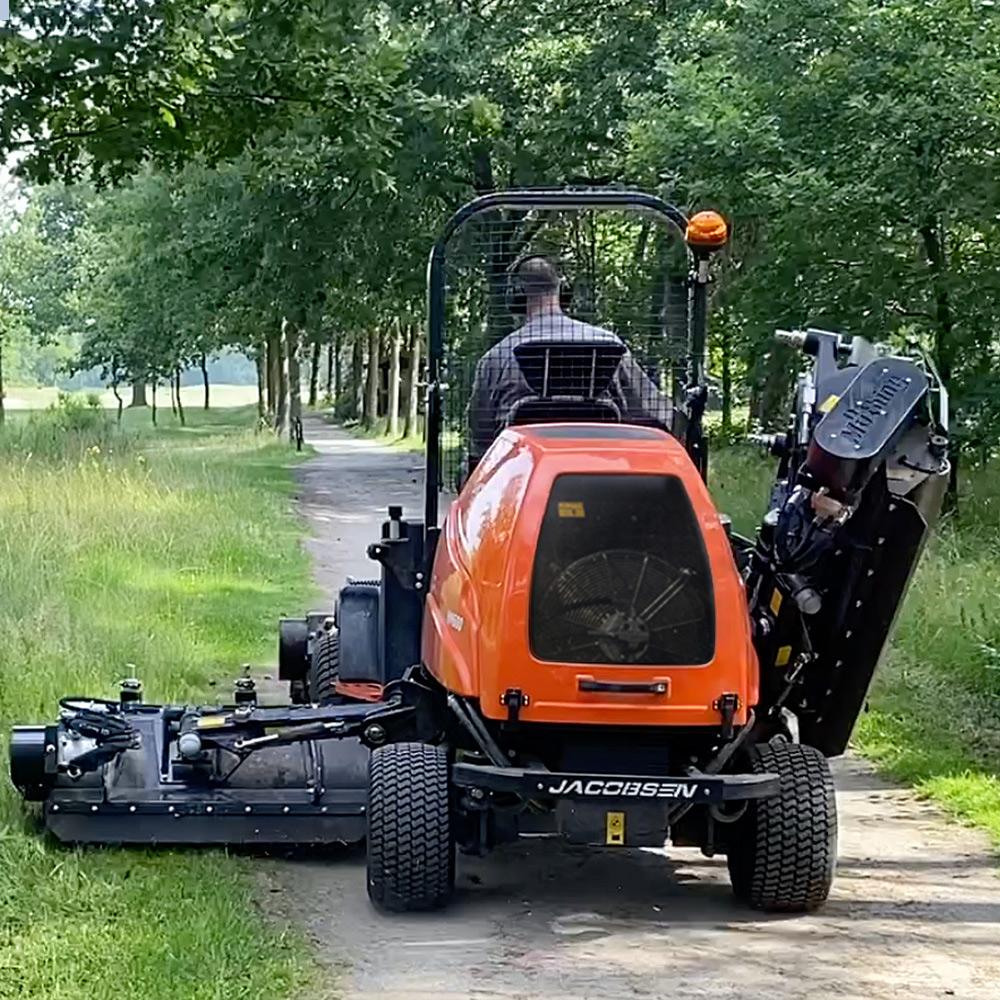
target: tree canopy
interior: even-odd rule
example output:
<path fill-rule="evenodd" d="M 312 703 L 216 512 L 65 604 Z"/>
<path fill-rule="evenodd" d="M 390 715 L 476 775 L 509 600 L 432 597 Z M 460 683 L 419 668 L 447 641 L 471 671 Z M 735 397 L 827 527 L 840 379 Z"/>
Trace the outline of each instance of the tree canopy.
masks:
<path fill-rule="evenodd" d="M 15 243 L 36 240 L 57 275 L 37 297 L 7 266 L 0 303 L 5 331 L 32 322 L 39 336 L 70 328 L 83 346 L 78 365 L 98 364 L 113 382 L 162 380 L 226 344 L 257 356 L 273 411 L 281 412 L 284 377 L 309 360 L 315 396 L 319 369 L 346 416 L 391 410 L 364 371 L 387 365 L 416 384 L 420 358 L 414 357 L 426 250 L 446 213 L 475 192 L 520 185 L 615 183 L 649 188 L 684 207 L 718 207 L 730 218 L 734 235 L 713 291 L 712 369 L 722 382 L 727 412 L 767 381 L 787 377 L 768 345 L 774 326 L 816 325 L 893 341 L 916 340 L 929 349 L 954 390 L 961 436 L 976 454 L 989 454 L 1000 438 L 1000 340 L 1000 173 L 1000 12 L 990 0 L 754 0 L 663 3 L 658 0 L 621 0 L 600 6 L 572 0 L 384 0 L 231 0 L 198 5 L 178 0 L 96 0 L 75 4 L 42 0 L 17 6 L 0 37 L 1 143 L 29 187 L 29 211 L 5 224 L 0 259 L 30 259 Z"/>

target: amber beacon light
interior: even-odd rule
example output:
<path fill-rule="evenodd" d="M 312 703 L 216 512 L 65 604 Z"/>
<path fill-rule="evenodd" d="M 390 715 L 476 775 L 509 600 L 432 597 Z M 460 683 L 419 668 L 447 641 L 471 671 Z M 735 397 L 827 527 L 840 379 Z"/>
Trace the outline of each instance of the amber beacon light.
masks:
<path fill-rule="evenodd" d="M 716 250 L 724 246 L 728 238 L 728 225 L 722 215 L 714 211 L 701 211 L 692 216 L 688 221 L 685 236 L 686 241 L 689 246 L 706 250 Z"/>

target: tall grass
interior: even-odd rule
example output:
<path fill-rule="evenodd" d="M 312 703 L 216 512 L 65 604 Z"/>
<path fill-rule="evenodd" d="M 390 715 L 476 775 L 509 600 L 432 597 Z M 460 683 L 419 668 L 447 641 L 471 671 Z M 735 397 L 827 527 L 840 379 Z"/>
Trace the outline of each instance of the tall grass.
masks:
<path fill-rule="evenodd" d="M 79 460 L 89 451 L 96 449 L 106 454 L 129 449 L 134 442 L 134 435 L 125 434 L 100 406 L 97 395 L 86 396 L 60 394 L 56 402 L 45 410 L 9 414 L 0 434 L 0 455 L 15 462 L 48 461 L 63 463 Z"/>
<path fill-rule="evenodd" d="M 1000 587 L 1000 468 L 984 468 L 965 478 L 958 514 L 946 519 L 928 549 L 899 622 L 895 639 L 873 687 L 870 712 L 861 718 L 856 734 L 858 747 L 885 769 L 921 789 L 957 815 L 987 829 L 1000 847 L 1000 615 L 996 610 Z"/>
<path fill-rule="evenodd" d="M 231 681 L 243 660 L 271 658 L 276 619 L 283 612 L 302 607 L 312 589 L 290 498 L 289 452 L 280 445 L 234 426 L 204 425 L 152 435 L 118 431 L 103 414 L 70 413 L 64 408 L 9 425 L 0 437 L 0 728 L 16 722 L 52 721 L 60 695 L 113 693 L 120 676 L 138 673 L 150 699 L 196 699 Z M 36 817 L 27 812 L 5 780 L 0 780 L 0 998 L 219 998 L 284 997 L 303 980 L 304 957 L 297 941 L 269 931 L 258 910 L 246 860 L 231 860 L 218 852 L 188 853 L 68 849 L 41 837 Z"/>

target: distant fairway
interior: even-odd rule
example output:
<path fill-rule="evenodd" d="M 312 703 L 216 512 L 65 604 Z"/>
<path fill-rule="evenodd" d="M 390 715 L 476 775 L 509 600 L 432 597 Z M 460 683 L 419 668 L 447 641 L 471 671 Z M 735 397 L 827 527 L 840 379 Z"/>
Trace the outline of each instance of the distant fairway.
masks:
<path fill-rule="evenodd" d="M 44 409 L 57 401 L 60 390 L 54 387 L 31 387 L 13 386 L 6 389 L 4 400 L 5 408 L 13 410 Z M 257 398 L 257 389 L 255 385 L 240 385 L 220 383 L 210 385 L 210 403 L 212 408 L 235 407 L 253 404 Z M 199 408 L 203 406 L 204 392 L 202 385 L 182 386 L 181 393 L 182 405 L 186 408 Z M 114 409 L 117 405 L 114 395 L 110 389 L 71 390 L 68 394 L 81 396 L 98 395 L 104 408 Z M 170 409 L 170 393 L 168 388 L 162 386 L 157 393 L 157 407 Z M 127 406 L 131 398 L 131 388 L 125 385 L 119 391 Z M 151 391 L 147 389 L 147 400 L 152 401 Z"/>

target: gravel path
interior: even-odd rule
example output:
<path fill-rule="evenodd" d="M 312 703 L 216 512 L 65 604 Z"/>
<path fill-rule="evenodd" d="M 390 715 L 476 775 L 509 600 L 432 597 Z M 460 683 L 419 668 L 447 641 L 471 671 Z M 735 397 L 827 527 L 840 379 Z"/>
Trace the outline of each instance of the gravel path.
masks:
<path fill-rule="evenodd" d="M 625 998 L 805 1000 L 957 997 L 966 1000 L 1000 999 L 1000 877 L 984 836 L 944 821 L 934 808 L 875 776 L 862 761 L 847 758 L 836 763 L 841 829 L 839 874 L 831 900 L 819 914 L 792 918 L 764 917 L 737 907 L 731 898 L 723 859 L 705 859 L 694 851 L 581 851 L 546 842 L 518 844 L 483 860 L 460 859 L 455 905 L 441 914 L 386 918 L 373 911 L 365 896 L 363 854 L 359 849 L 272 864 L 268 874 L 279 907 L 304 925 L 323 961 L 339 969 L 344 1000 L 515 1000 L 621 1000 Z M 364 553 L 389 502 L 417 513 L 422 475 L 419 456 L 394 451 L 308 419 L 305 436 L 320 454 L 300 467 L 302 508 L 314 530 L 310 546 L 318 581 L 331 596 L 346 575 L 373 575 Z"/>

